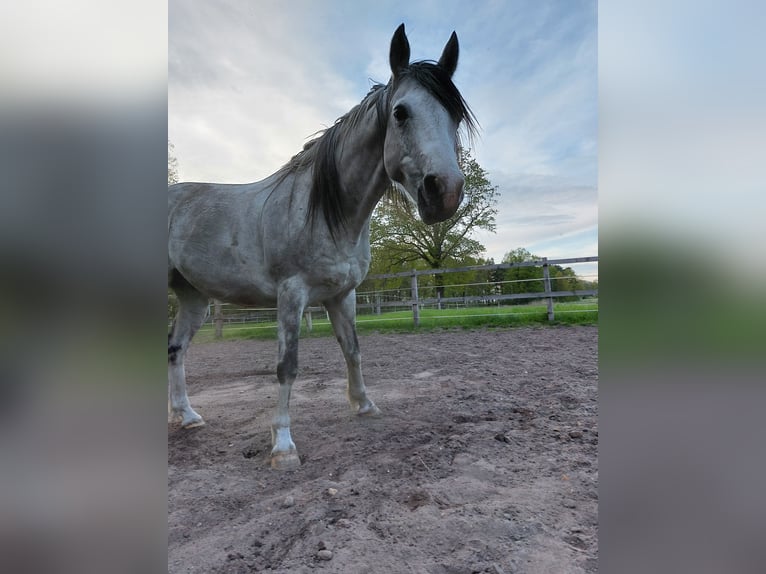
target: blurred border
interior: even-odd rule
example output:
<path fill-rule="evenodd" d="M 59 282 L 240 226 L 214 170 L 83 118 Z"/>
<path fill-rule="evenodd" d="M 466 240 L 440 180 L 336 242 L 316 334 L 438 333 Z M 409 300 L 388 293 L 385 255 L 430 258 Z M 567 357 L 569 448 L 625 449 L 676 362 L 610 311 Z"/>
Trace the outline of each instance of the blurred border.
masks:
<path fill-rule="evenodd" d="M 0 94 L 0 310 L 2 314 L 2 418 L 0 422 L 0 569 L 7 572 L 166 572 L 166 396 L 161 350 L 166 292 L 161 268 L 165 259 L 167 108 L 167 5 L 161 2 L 101 2 L 77 0 L 65 3 L 45 0 L 26 5 L 4 5 L 0 17 L 0 47 L 3 88 Z"/>
<path fill-rule="evenodd" d="M 764 368 L 764 212 L 763 151 L 766 147 L 765 76 L 762 71 L 764 4 L 752 2 L 615 2 L 599 3 L 599 162 L 601 283 L 600 344 L 600 570 L 607 573 L 759 572 L 764 562 L 762 519 L 766 508 L 761 486 L 766 464 L 763 454 Z"/>

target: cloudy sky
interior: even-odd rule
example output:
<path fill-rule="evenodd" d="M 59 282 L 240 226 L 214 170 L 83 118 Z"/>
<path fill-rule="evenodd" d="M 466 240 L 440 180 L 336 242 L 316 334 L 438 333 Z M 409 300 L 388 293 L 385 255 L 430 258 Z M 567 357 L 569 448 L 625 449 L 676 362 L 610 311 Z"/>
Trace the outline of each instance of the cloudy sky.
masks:
<path fill-rule="evenodd" d="M 389 79 L 388 56 L 391 36 L 398 25 L 404 21 L 414 60 L 438 58 L 453 29 L 459 36 L 461 54 L 454 80 L 478 118 L 482 128 L 472 153 L 500 191 L 496 233 L 478 236 L 487 249 L 486 255 L 499 261 L 507 251 L 520 247 L 549 258 L 597 255 L 597 7 L 595 1 L 532 2 L 511 0 L 382 0 L 373 3 L 354 0 L 217 0 L 191 2 L 169 1 L 169 68 L 168 73 L 169 137 L 174 145 L 182 181 L 249 182 L 264 178 L 285 163 L 317 131 L 327 127 L 364 97 L 373 81 L 384 83 Z M 597 266 L 576 266 L 579 274 L 593 273 Z"/>

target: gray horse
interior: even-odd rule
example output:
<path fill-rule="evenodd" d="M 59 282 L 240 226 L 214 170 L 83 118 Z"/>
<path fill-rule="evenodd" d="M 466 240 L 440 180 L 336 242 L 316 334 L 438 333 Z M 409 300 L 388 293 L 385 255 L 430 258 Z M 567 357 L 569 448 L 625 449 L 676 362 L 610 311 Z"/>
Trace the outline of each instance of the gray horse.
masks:
<path fill-rule="evenodd" d="M 311 142 L 276 173 L 259 182 L 234 185 L 207 183 L 181 183 L 169 187 L 168 252 L 168 281 L 180 304 L 168 341 L 169 417 L 186 428 L 204 425 L 203 418 L 192 409 L 185 388 L 184 357 L 193 336 L 207 317 L 209 297 L 247 306 L 276 305 L 278 312 L 278 403 L 272 423 L 271 466 L 282 469 L 294 468 L 301 464 L 290 432 L 289 399 L 298 368 L 298 346 L 301 318 L 306 305 L 322 303 L 326 309 L 348 367 L 347 397 L 358 415 L 377 415 L 380 411 L 366 393 L 361 366 L 361 358 L 355 327 L 355 289 L 367 274 L 370 261 L 369 227 L 372 211 L 391 184 L 416 202 L 421 219 L 430 225 L 453 216 L 463 198 L 464 177 L 457 162 L 458 129 L 462 122 L 470 135 L 477 127 L 472 113 L 452 81 L 459 54 L 457 35 L 453 32 L 438 62 L 409 62 L 410 48 L 402 23 L 393 36 L 390 49 L 391 78 L 387 85 L 375 85 L 363 101 Z"/>

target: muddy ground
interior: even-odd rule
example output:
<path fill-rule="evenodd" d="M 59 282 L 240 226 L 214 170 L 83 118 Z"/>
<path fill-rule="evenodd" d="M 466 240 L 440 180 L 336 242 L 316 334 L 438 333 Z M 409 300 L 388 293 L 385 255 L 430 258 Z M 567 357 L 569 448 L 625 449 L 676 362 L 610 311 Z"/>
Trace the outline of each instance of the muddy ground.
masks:
<path fill-rule="evenodd" d="M 195 344 L 188 353 L 186 367 L 191 402 L 208 425 L 191 431 L 168 427 L 168 569 L 170 573 L 316 572 L 377 574 L 564 573 L 596 572 L 598 523 L 597 326 L 561 326 L 478 331 L 448 331 L 419 334 L 379 334 L 360 337 L 367 388 L 384 415 L 372 420 L 351 415 L 345 399 L 345 364 L 334 338 L 302 339 L 300 350 L 300 371 L 291 399 L 292 431 L 303 464 L 297 471 L 279 472 L 269 468 L 269 424 L 276 397 L 276 342 L 246 341 Z"/>

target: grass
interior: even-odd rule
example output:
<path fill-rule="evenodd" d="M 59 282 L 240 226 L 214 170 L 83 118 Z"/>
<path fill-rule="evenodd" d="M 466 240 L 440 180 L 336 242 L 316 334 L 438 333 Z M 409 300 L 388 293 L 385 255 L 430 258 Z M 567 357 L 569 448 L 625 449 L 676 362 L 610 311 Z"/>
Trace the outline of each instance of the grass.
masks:
<path fill-rule="evenodd" d="M 357 317 L 357 332 L 361 334 L 377 332 L 389 332 L 402 333 L 430 331 L 440 329 L 476 329 L 490 327 L 510 327 L 537 324 L 596 324 L 598 320 L 598 301 L 577 303 L 558 303 L 554 305 L 555 321 L 549 323 L 547 319 L 547 309 L 545 304 L 535 305 L 466 308 L 454 309 L 421 309 L 420 314 L 420 326 L 415 328 L 411 311 L 399 311 L 384 313 L 380 315 L 361 315 Z M 276 339 L 277 329 L 275 322 L 265 323 L 233 323 L 224 325 L 222 337 L 226 340 L 263 339 Z M 311 334 L 307 331 L 305 321 L 302 325 L 301 337 L 320 337 L 333 335 L 329 320 L 314 318 Z M 208 323 L 202 327 L 195 338 L 195 342 L 209 342 L 214 340 L 214 326 Z"/>

